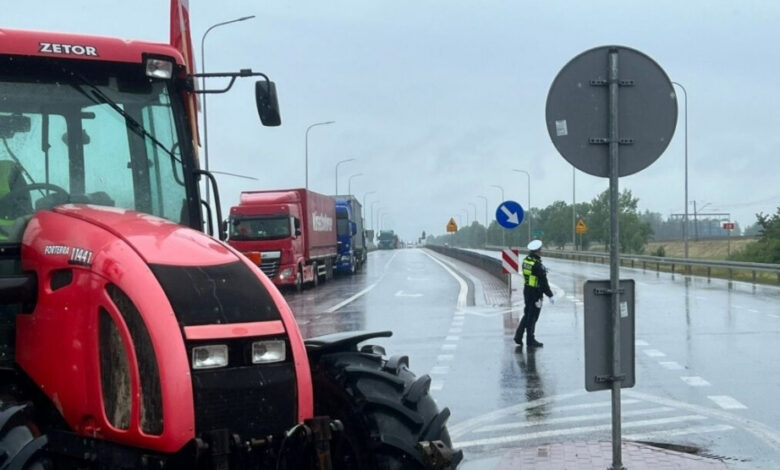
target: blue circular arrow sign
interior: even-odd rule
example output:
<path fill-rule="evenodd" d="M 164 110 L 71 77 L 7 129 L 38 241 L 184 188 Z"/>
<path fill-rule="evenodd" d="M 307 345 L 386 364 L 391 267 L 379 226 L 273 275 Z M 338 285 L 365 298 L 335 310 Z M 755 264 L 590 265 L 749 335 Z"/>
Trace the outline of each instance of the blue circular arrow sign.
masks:
<path fill-rule="evenodd" d="M 521 205 L 514 201 L 509 200 L 501 203 L 496 210 L 496 220 L 503 228 L 512 229 L 520 225 L 524 217 L 524 211 Z"/>

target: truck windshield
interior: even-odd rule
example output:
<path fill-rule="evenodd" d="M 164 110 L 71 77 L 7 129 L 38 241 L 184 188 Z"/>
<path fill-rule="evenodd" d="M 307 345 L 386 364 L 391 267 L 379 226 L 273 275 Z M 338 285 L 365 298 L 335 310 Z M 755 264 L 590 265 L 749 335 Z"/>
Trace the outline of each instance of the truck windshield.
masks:
<path fill-rule="evenodd" d="M 351 234 L 348 216 L 347 212 L 342 210 L 338 210 L 336 215 L 337 219 L 337 235 L 341 237 L 344 236 L 348 236 Z"/>
<path fill-rule="evenodd" d="M 230 240 L 248 241 L 278 239 L 286 238 L 291 235 L 291 226 L 289 217 L 276 216 L 274 217 L 242 218 L 235 218 L 231 219 L 230 228 Z"/>
<path fill-rule="evenodd" d="M 178 223 L 186 223 L 186 190 L 179 138 L 181 131 L 174 116 L 176 94 L 171 92 L 170 81 L 147 78 L 141 64 L 87 63 L 0 56 L 0 242 L 18 242 L 26 222 L 35 211 L 66 203 L 84 203 L 119 207 L 156 215 Z"/>

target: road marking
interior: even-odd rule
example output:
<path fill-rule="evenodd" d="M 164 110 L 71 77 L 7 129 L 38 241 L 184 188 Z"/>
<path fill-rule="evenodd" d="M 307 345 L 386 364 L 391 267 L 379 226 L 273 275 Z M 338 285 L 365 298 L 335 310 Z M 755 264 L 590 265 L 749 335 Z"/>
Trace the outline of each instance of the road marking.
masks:
<path fill-rule="evenodd" d="M 770 314 L 772 313 L 768 314 L 770 316 L 776 318 L 780 318 L 780 315 L 774 314 Z"/>
<path fill-rule="evenodd" d="M 612 405 L 611 401 L 604 401 L 606 402 L 589 403 L 573 405 L 567 405 L 553 408 L 552 411 L 558 412 L 559 411 L 563 411 L 583 409 L 593 408 L 600 407 L 608 407 Z M 621 399 L 621 405 L 635 404 L 641 401 L 634 399 Z"/>
<path fill-rule="evenodd" d="M 452 324 L 452 326 L 457 326 L 455 327 L 463 326 L 464 322 L 464 320 L 461 316 L 461 318 L 453 319 Z"/>
<path fill-rule="evenodd" d="M 684 367 L 678 363 L 674 361 L 662 361 L 658 363 L 663 367 L 669 370 L 684 370 Z"/>
<path fill-rule="evenodd" d="M 610 430 L 612 425 L 610 424 L 576 427 L 565 429 L 559 429 L 512 435 L 458 442 L 454 443 L 454 447 L 464 448 L 469 447 L 510 443 L 521 441 L 560 436 L 566 436 L 576 434 L 584 434 Z M 697 421 L 709 419 L 707 417 L 699 415 L 686 415 L 674 417 L 625 422 L 621 425 L 623 429 L 679 423 L 687 421 Z"/>
<path fill-rule="evenodd" d="M 397 252 L 391 256 L 385 264 L 383 268 L 383 272 L 381 276 L 375 282 L 351 297 L 350 297 L 328 309 L 323 312 L 325 313 L 332 313 L 354 301 L 360 297 L 364 295 L 376 287 L 382 280 L 386 274 L 390 264 L 394 259 L 397 255 Z"/>
<path fill-rule="evenodd" d="M 707 398 L 713 401 L 719 406 L 724 409 L 747 409 L 747 407 L 732 397 L 724 395 L 720 395 L 716 396 L 708 396 Z"/>
<path fill-rule="evenodd" d="M 549 419 L 542 418 L 532 421 L 505 423 L 485 426 L 474 431 L 475 433 L 501 431 L 530 427 L 576 422 L 587 421 L 611 418 L 612 414 L 608 413 L 598 413 Z M 648 415 L 672 411 L 676 408 L 668 407 L 656 407 L 630 411 L 623 411 L 621 415 L 624 417 Z"/>
<path fill-rule="evenodd" d="M 759 310 L 755 309 L 748 308 L 747 310 L 750 312 L 755 313 L 759 313 Z"/>
<path fill-rule="evenodd" d="M 433 366 L 430 372 L 432 374 L 440 375 L 444 375 L 448 373 L 449 371 L 449 366 Z"/>
<path fill-rule="evenodd" d="M 431 383 L 429 390 L 434 391 L 441 391 L 443 388 L 444 384 L 442 381 L 432 380 Z"/>
<path fill-rule="evenodd" d="M 447 271 L 451 275 L 456 279 L 458 283 L 460 288 L 458 296 L 457 304 L 457 308 L 460 309 L 465 308 L 467 304 L 468 286 L 465 280 L 449 267 L 441 261 L 434 256 L 429 253 L 425 250 L 421 251 Z"/>
<path fill-rule="evenodd" d="M 666 356 L 665 353 L 655 349 L 645 349 L 647 350 L 643 350 L 643 351 L 647 356 L 652 357 L 662 357 Z"/>
<path fill-rule="evenodd" d="M 446 336 L 445 341 L 457 341 L 460 339 L 459 336 L 449 335 L 451 336 Z"/>
<path fill-rule="evenodd" d="M 450 331 L 449 329 L 448 333 L 453 334 L 458 334 L 462 333 L 462 328 L 458 328 L 457 327 L 453 328 L 450 328 Z"/>
<path fill-rule="evenodd" d="M 395 293 L 396 298 L 397 297 L 412 297 L 414 298 L 423 296 L 424 295 L 419 293 L 409 294 L 402 291 L 404 290 L 400 290 Z"/>
<path fill-rule="evenodd" d="M 642 340 L 635 340 L 635 345 L 638 346 L 649 346 L 649 345 L 646 341 Z"/>
<path fill-rule="evenodd" d="M 679 436 L 691 434 L 698 434 L 728 431 L 734 429 L 733 426 L 721 424 L 722 425 L 704 426 L 693 426 L 681 429 L 667 430 L 633 434 L 624 434 L 623 438 L 627 440 L 639 441 L 640 440 L 645 441 L 660 438 L 665 438 L 673 436 Z"/>
<path fill-rule="evenodd" d="M 447 344 L 443 344 L 441 349 L 444 350 L 449 350 L 451 351 L 457 349 L 457 344 L 449 343 L 445 343 Z"/>
<path fill-rule="evenodd" d="M 450 361 L 454 359 L 454 355 L 450 354 L 441 354 L 437 356 L 437 361 L 443 362 L 446 361 Z"/>
<path fill-rule="evenodd" d="M 408 276 L 407 279 L 408 281 L 419 282 L 426 282 L 430 280 L 429 278 L 425 277 L 416 277 Z"/>
<path fill-rule="evenodd" d="M 712 385 L 709 382 L 702 378 L 698 376 L 684 376 L 680 377 L 687 385 L 695 387 L 710 386 Z"/>
<path fill-rule="evenodd" d="M 367 287 L 356 294 L 326 310 L 325 309 L 325 313 L 332 313 L 349 304 L 370 291 L 375 288 L 379 281 L 377 281 Z"/>

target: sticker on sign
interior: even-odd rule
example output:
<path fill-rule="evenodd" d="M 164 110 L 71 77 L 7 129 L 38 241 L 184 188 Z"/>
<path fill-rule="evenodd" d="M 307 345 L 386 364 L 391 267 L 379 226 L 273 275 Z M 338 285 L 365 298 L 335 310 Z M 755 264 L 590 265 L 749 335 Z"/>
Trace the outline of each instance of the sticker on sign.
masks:
<path fill-rule="evenodd" d="M 556 135 L 559 136 L 564 136 L 568 135 L 567 122 L 566 120 L 557 120 L 555 121 L 556 131 Z"/>

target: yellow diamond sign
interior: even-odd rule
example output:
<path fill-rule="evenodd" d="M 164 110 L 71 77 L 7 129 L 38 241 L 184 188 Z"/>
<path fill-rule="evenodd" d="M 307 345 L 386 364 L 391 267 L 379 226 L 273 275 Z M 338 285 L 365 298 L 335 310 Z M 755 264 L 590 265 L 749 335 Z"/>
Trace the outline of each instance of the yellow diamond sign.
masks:
<path fill-rule="evenodd" d="M 588 229 L 583 219 L 579 219 L 575 227 L 575 230 L 576 234 L 586 234 Z"/>
<path fill-rule="evenodd" d="M 446 229 L 449 233 L 458 231 L 458 228 L 456 223 L 452 217 L 447 224 Z"/>

